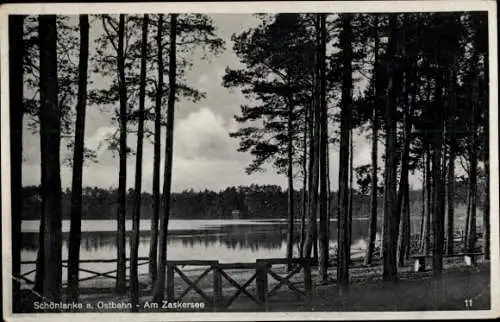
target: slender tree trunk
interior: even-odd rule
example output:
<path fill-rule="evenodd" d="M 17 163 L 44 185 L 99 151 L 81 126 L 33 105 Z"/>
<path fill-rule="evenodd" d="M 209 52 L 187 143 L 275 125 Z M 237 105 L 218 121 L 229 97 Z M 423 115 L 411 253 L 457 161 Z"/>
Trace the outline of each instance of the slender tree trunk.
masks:
<path fill-rule="evenodd" d="M 422 193 L 421 197 L 422 203 L 422 207 L 419 234 L 419 249 L 421 253 L 423 248 L 424 242 L 424 231 L 426 216 L 426 177 L 425 156 L 425 152 L 422 157 L 423 157 L 422 174 Z"/>
<path fill-rule="evenodd" d="M 349 151 L 350 131 L 349 133 L 351 115 L 350 115 L 352 100 L 352 42 L 352 28 L 351 24 L 352 16 L 349 14 L 341 14 L 342 28 L 340 38 L 340 44 L 342 51 L 342 59 L 343 63 L 342 78 L 341 113 L 340 130 L 341 134 L 340 141 L 339 174 L 338 227 L 338 250 L 337 273 L 337 281 L 343 289 L 349 284 L 349 273 L 348 269 L 349 261 L 349 203 L 348 181 L 349 161 Z"/>
<path fill-rule="evenodd" d="M 139 297 L 138 264 L 138 256 L 140 225 L 141 199 L 142 185 L 142 166 L 143 150 L 145 109 L 146 71 L 147 45 L 149 18 L 148 14 L 144 14 L 142 29 L 141 52 L 141 59 L 139 92 L 139 117 L 138 122 L 137 145 L 135 172 L 135 185 L 134 190 L 135 196 L 134 201 L 133 224 L 133 233 L 131 245 L 130 274 L 132 311 L 138 311 Z"/>
<path fill-rule="evenodd" d="M 327 114 L 326 113 L 326 117 L 327 125 L 326 123 L 327 133 L 326 154 L 326 165 L 327 195 L 327 228 L 328 244 L 330 240 L 330 221 L 332 213 L 332 195 L 331 191 L 330 170 L 330 163 L 329 144 L 328 140 L 329 136 L 328 127 L 328 107 L 326 107 L 325 110 Z"/>
<path fill-rule="evenodd" d="M 164 213 L 160 222 L 160 240 L 158 278 L 155 284 L 153 295 L 153 301 L 158 303 L 162 301 L 164 295 L 166 267 L 167 263 L 167 243 L 168 225 L 170 213 L 172 168 L 173 152 L 173 143 L 175 107 L 176 89 L 176 71 L 177 67 L 176 60 L 176 47 L 177 25 L 177 14 L 171 14 L 170 31 L 169 73 L 169 87 L 166 136 L 163 191 L 163 209 Z"/>
<path fill-rule="evenodd" d="M 287 243 L 287 257 L 290 261 L 288 264 L 288 269 L 291 270 L 292 269 L 291 260 L 293 257 L 293 247 L 294 243 L 293 239 L 294 233 L 294 200 L 293 177 L 293 113 L 293 107 L 292 102 L 289 102 L 288 110 L 287 131 L 288 143 L 287 148 L 288 170 L 287 168 L 288 191 L 288 220 Z"/>
<path fill-rule="evenodd" d="M 126 202 L 127 158 L 127 92 L 125 74 L 125 57 L 124 48 L 125 26 L 125 15 L 120 13 L 119 20 L 117 62 L 119 78 L 119 103 L 120 107 L 119 124 L 119 176 L 118 199 L 117 226 L 117 268 L 116 291 L 120 294 L 125 292 L 126 264 L 125 239 Z"/>
<path fill-rule="evenodd" d="M 403 216 L 401 218 L 401 225 L 399 237 L 398 266 L 405 266 L 406 251 L 408 248 L 409 239 L 407 237 L 410 228 L 409 223 L 409 218 L 406 218 L 406 215 L 409 215 L 403 207 L 407 203 L 406 196 L 409 183 L 408 179 L 409 171 L 409 165 L 411 134 L 413 113 L 413 104 L 410 106 L 408 99 L 408 77 L 405 77 L 404 84 L 403 99 L 405 112 L 404 119 L 404 136 L 403 151 L 401 159 L 401 175 L 399 188 L 399 192 L 397 198 L 397 205 L 395 210 L 399 215 L 403 211 Z M 409 76 L 407 72 L 405 76 Z"/>
<path fill-rule="evenodd" d="M 469 179 L 469 186 L 467 190 L 467 203 L 466 218 L 465 223 L 464 242 L 464 250 L 468 250 L 467 249 L 469 242 L 470 222 L 471 206 L 471 202 L 470 183 L 470 177 Z"/>
<path fill-rule="evenodd" d="M 88 15 L 80 15 L 80 39 L 79 72 L 78 99 L 76 110 L 75 139 L 73 158 L 72 188 L 71 201 L 71 216 L 68 261 L 68 292 L 70 300 L 77 301 L 79 291 L 78 287 L 79 271 L 80 244 L 81 240 L 82 202 L 82 181 L 84 157 L 84 142 L 87 92 L 88 63 L 89 41 L 89 26 Z"/>
<path fill-rule="evenodd" d="M 13 313 L 19 306 L 19 295 L 20 283 L 18 279 L 21 272 L 21 254 L 22 236 L 21 229 L 23 200 L 22 199 L 22 158 L 23 152 L 22 148 L 23 136 L 23 65 L 24 47 L 23 34 L 24 16 L 20 15 L 13 15 L 9 17 L 9 94 L 10 134 L 11 182 L 11 214 L 12 260 L 12 276 L 17 278 L 12 280 L 13 284 Z"/>
<path fill-rule="evenodd" d="M 348 242 L 347 243 L 347 254 L 348 252 L 347 259 L 348 265 L 352 264 L 351 263 L 351 255 L 352 237 L 353 203 L 353 197 L 354 193 L 353 184 L 353 152 L 354 147 L 353 138 L 353 129 L 351 125 L 350 130 L 349 154 L 349 200 L 348 211 L 347 238 Z"/>
<path fill-rule="evenodd" d="M 405 266 L 404 260 L 406 256 L 407 242 L 409 242 L 406 238 L 409 228 L 409 218 L 406 218 L 407 213 L 403 206 L 406 202 L 406 191 L 408 184 L 408 171 L 409 143 L 405 142 L 405 145 L 403 153 L 402 166 L 401 177 L 399 191 L 397 199 L 397 209 L 398 213 L 404 212 L 401 218 L 401 223 L 399 236 L 398 266 Z M 409 141 L 409 139 L 405 139 L 405 141 Z"/>
<path fill-rule="evenodd" d="M 164 84 L 163 77 L 164 70 L 163 57 L 162 36 L 163 22 L 163 14 L 159 14 L 158 19 L 157 34 L 156 41 L 158 53 L 157 55 L 158 63 L 158 82 L 156 94 L 155 108 L 154 135 L 154 148 L 153 171 L 153 185 L 152 189 L 153 195 L 153 212 L 151 220 L 151 233 L 149 257 L 149 269 L 151 281 L 151 285 L 153 285 L 157 278 L 158 239 L 158 226 L 160 206 L 160 171 L 161 137 L 161 109 L 163 94 L 163 88 Z"/>
<path fill-rule="evenodd" d="M 486 114 L 485 121 L 485 150 L 486 152 L 484 158 L 485 176 L 485 191 L 483 213 L 483 226 L 484 232 L 483 236 L 484 240 L 483 244 L 482 251 L 485 255 L 485 259 L 490 259 L 490 176 L 489 153 L 489 123 L 488 114 Z"/>
<path fill-rule="evenodd" d="M 381 103 L 381 94 L 379 62 L 379 46 L 378 23 L 378 14 L 375 14 L 374 28 L 374 75 L 376 87 L 375 90 L 375 104 L 372 115 L 372 140 L 371 161 L 372 165 L 371 182 L 371 206 L 369 230 L 369 237 L 366 257 L 364 263 L 366 265 L 371 265 L 372 263 L 376 237 L 377 227 L 378 191 L 377 193 L 378 185 L 377 171 L 378 169 L 378 129 L 379 125 L 378 118 L 378 109 Z"/>
<path fill-rule="evenodd" d="M 405 232 L 404 239 L 403 241 L 405 246 L 405 250 L 404 254 L 405 256 L 405 260 L 409 260 L 410 258 L 410 244 L 412 229 L 411 223 L 410 196 L 410 188 L 408 180 L 407 180 L 405 188 L 404 217 L 406 222 L 405 225 L 407 228 Z"/>
<path fill-rule="evenodd" d="M 57 59 L 57 45 L 56 15 L 40 15 L 39 19 L 40 57 L 40 129 L 42 156 L 42 166 L 44 174 L 42 178 L 42 194 L 45 226 L 44 233 L 44 271 L 43 296 L 48 300 L 58 302 L 61 298 L 62 270 L 61 252 L 62 248 L 61 217 L 61 185 L 59 151 L 60 153 L 60 137 L 61 113 L 58 104 Z"/>
<path fill-rule="evenodd" d="M 490 113 L 488 108 L 486 108 L 483 119 L 484 123 L 484 154 L 485 186 L 485 191 L 483 209 L 483 226 L 484 232 L 483 237 L 484 239 L 483 244 L 482 251 L 485 255 L 485 259 L 490 260 L 490 239 L 491 235 L 490 216 L 490 162 L 490 139 L 490 132 L 489 128 L 490 120 Z M 484 66 L 484 80 L 489 80 L 489 73 L 488 62 Z M 487 106 L 489 106 L 490 99 L 487 95 Z M 485 54 L 482 58 L 487 61 Z"/>
<path fill-rule="evenodd" d="M 315 104 L 311 104 L 308 113 L 309 114 L 308 121 L 309 150 L 308 174 L 307 211 L 307 232 L 305 235 L 304 244 L 302 250 L 302 257 L 307 258 L 311 258 L 311 250 L 313 241 L 312 236 L 313 225 L 315 221 L 315 215 L 312 211 L 313 195 L 312 193 L 313 189 L 313 177 L 315 154 L 315 149 L 316 149 L 314 137 L 314 126 Z"/>
<path fill-rule="evenodd" d="M 319 262 L 318 240 L 318 225 L 317 221 L 318 217 L 318 206 L 316 206 L 316 213 L 314 226 L 316 227 L 313 234 L 313 248 L 312 261 L 317 265 Z M 317 200 L 319 200 L 319 192 L 318 195 Z"/>
<path fill-rule="evenodd" d="M 477 120 L 478 116 L 478 111 L 477 102 L 479 98 L 478 95 L 478 77 L 479 71 L 477 67 L 476 67 L 479 62 L 477 43 L 473 45 L 475 46 L 472 59 L 474 65 L 472 72 L 473 77 L 470 82 L 470 104 L 471 110 L 470 132 L 471 139 L 470 152 L 470 195 L 471 201 L 470 212 L 470 217 L 469 238 L 467 248 L 468 252 L 476 252 L 476 223 L 477 201 L 477 177 L 478 157 L 477 153 L 478 145 L 478 136 L 477 132 L 478 128 Z"/>
<path fill-rule="evenodd" d="M 477 145 L 476 120 L 476 110 L 475 103 L 472 103 L 472 122 L 471 120 L 472 128 L 472 141 L 470 149 L 471 159 L 470 184 L 470 225 L 469 227 L 468 252 L 475 252 L 476 244 L 476 223 L 477 201 L 477 151 L 476 153 Z"/>
<path fill-rule="evenodd" d="M 326 282 L 328 277 L 329 248 L 328 227 L 327 215 L 328 211 L 327 170 L 327 157 L 328 133 L 327 124 L 326 77 L 325 73 L 326 69 L 326 63 L 325 59 L 326 53 L 326 14 L 320 14 L 319 18 L 320 26 L 319 56 L 320 100 L 319 98 L 320 118 L 320 148 L 319 161 L 320 177 L 319 224 L 319 275 L 321 281 Z"/>
<path fill-rule="evenodd" d="M 430 250 L 431 225 L 431 220 L 433 212 L 432 206 L 433 204 L 433 192 L 432 184 L 431 161 L 431 157 L 430 148 L 426 146 L 426 170 L 427 174 L 426 179 L 426 189 L 427 197 L 426 201 L 427 203 L 426 208 L 427 210 L 426 217 L 424 245 L 424 254 L 428 254 Z"/>
<path fill-rule="evenodd" d="M 447 200 L 448 204 L 447 215 L 447 254 L 450 255 L 454 253 L 454 201 L 455 171 L 455 130 L 454 119 L 456 111 L 456 79 L 455 72 L 453 69 L 451 80 L 451 104 L 450 108 L 449 131 L 450 146 L 448 167 L 447 190 Z"/>
<path fill-rule="evenodd" d="M 315 107 L 314 111 L 315 115 L 315 129 L 314 138 L 317 143 L 315 149 L 315 154 L 314 175 L 313 179 L 315 196 L 313 201 L 314 203 L 314 221 L 313 226 L 314 228 L 312 237 L 313 243 L 313 263 L 318 264 L 319 266 L 318 231 L 318 221 L 317 223 L 319 208 L 318 208 L 320 197 L 319 193 L 320 175 L 321 141 L 321 88 L 322 84 L 321 73 L 321 48 L 320 50 L 321 36 L 321 16 L 316 16 L 316 40 L 315 65 L 315 73 L 316 77 L 315 90 Z"/>
<path fill-rule="evenodd" d="M 432 260 L 433 276 L 440 276 L 443 264 L 444 238 L 444 210 L 442 206 L 443 204 L 443 186 L 441 170 L 441 159 L 443 143 L 442 131 L 444 123 L 443 122 L 443 113 L 442 109 L 437 111 L 433 111 L 435 116 L 435 124 L 433 138 L 432 174 L 433 188 L 433 256 Z M 438 74 L 436 81 L 436 91 L 435 96 L 436 106 L 442 106 L 443 76 L 441 70 Z"/>
<path fill-rule="evenodd" d="M 386 138 L 385 142 L 386 150 L 385 166 L 384 205 L 383 258 L 383 277 L 384 281 L 397 281 L 397 250 L 398 234 L 400 215 L 396 210 L 397 196 L 396 186 L 397 182 L 397 144 L 396 121 L 395 117 L 396 109 L 396 97 L 398 81 L 394 79 L 395 70 L 394 61 L 390 61 L 387 65 L 388 78 L 386 112 Z M 391 35 L 389 41 L 387 52 L 388 57 L 395 57 L 397 45 L 397 19 L 396 15 L 390 15 L 390 25 Z"/>
<path fill-rule="evenodd" d="M 302 205 L 301 224 L 300 250 L 300 257 L 303 258 L 304 247 L 305 243 L 306 235 L 306 220 L 308 204 L 307 197 L 307 186 L 308 178 L 307 159 L 308 161 L 307 154 L 307 146 L 308 120 L 308 112 L 307 107 L 304 111 L 304 122 L 303 145 L 303 175 L 304 173 L 303 180 Z"/>
<path fill-rule="evenodd" d="M 310 172 L 309 207 L 309 223 L 306 241 L 304 257 L 309 258 L 311 257 L 311 253 L 313 253 L 313 262 L 316 263 L 318 259 L 317 246 L 318 235 L 317 232 L 317 222 L 316 222 L 318 206 L 319 166 L 319 158 L 320 148 L 319 144 L 320 134 L 320 97 L 320 80 L 318 66 L 318 54 L 316 51 L 316 62 L 314 82 L 314 103 L 311 118 L 311 129 L 313 130 L 310 149 L 311 150 L 310 161 Z M 316 18 L 315 25 L 317 33 L 319 30 L 319 20 L 317 16 Z"/>

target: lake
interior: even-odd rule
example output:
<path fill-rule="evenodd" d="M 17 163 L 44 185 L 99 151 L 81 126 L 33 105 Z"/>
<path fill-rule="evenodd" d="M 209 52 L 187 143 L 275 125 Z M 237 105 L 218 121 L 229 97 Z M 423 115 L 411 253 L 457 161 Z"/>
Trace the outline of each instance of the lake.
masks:
<path fill-rule="evenodd" d="M 168 248 L 167 252 L 169 260 L 217 260 L 221 262 L 253 262 L 257 259 L 266 258 L 284 258 L 286 253 L 286 238 L 287 224 L 285 219 L 233 220 L 183 220 L 175 219 L 170 221 L 169 225 Z M 82 222 L 81 259 L 109 259 L 116 258 L 116 220 L 84 220 Z M 38 239 L 39 221 L 35 220 L 22 221 L 23 243 L 21 257 L 22 261 L 31 261 L 36 260 L 38 245 Z M 353 219 L 352 232 L 352 247 L 353 253 L 363 254 L 367 243 L 369 221 L 365 219 Z M 148 257 L 150 241 L 150 220 L 140 220 L 141 231 L 140 236 L 139 257 Z M 62 255 L 63 259 L 67 259 L 69 233 L 69 220 L 63 220 L 62 225 L 63 236 Z M 97 264 L 82 264 L 82 267 L 100 271 L 113 270 L 117 264 Z M 330 244 L 332 248 L 336 247 L 337 241 L 337 221 L 333 219 L 330 223 Z M 126 252 L 129 258 L 132 221 L 127 219 Z M 412 233 L 419 232 L 419 218 L 412 218 Z M 35 265 L 23 265 L 23 272 L 34 269 Z M 148 267 L 144 265 L 139 267 L 139 273 L 147 273 Z M 300 223 L 296 222 L 296 241 L 299 237 Z M 297 254 L 297 245 L 293 250 Z M 64 280 L 66 276 L 65 269 L 63 275 Z M 381 223 L 379 221 L 379 232 Z"/>

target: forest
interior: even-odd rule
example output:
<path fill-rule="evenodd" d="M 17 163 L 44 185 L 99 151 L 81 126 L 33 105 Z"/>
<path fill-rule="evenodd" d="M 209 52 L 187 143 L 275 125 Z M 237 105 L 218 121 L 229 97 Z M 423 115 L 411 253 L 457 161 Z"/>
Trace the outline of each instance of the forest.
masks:
<path fill-rule="evenodd" d="M 209 14 L 81 15 L 77 16 L 9 16 L 9 68 L 12 234 L 12 276 L 20 276 L 21 218 L 40 218 L 39 245 L 34 289 L 48 300 L 59 301 L 64 295 L 73 300 L 79 297 L 78 277 L 82 219 L 110 215 L 117 221 L 116 236 L 117 250 L 116 294 L 129 294 L 133 308 L 139 302 L 138 258 L 140 219 L 151 219 L 150 280 L 152 301 L 161 302 L 165 294 L 168 228 L 170 219 L 186 212 L 224 218 L 234 207 L 245 207 L 252 216 L 287 217 L 287 258 L 292 258 L 295 224 L 300 226 L 300 258 L 312 258 L 314 248 L 318 248 L 318 279 L 328 280 L 329 247 L 328 222 L 337 217 L 338 245 L 336 256 L 336 283 L 344 290 L 349 284 L 352 218 L 359 215 L 358 204 L 363 197 L 363 215 L 370 218 L 370 229 L 365 265 L 373 264 L 377 222 L 382 220 L 382 279 L 388 282 L 398 282 L 398 270 L 409 258 L 410 223 L 412 195 L 421 200 L 419 212 L 423 222 L 420 237 L 420 251 L 432 255 L 432 276 L 439 277 L 443 271 L 443 256 L 455 252 L 453 243 L 455 207 L 467 203 L 468 251 L 477 252 L 477 227 L 484 229 L 482 251 L 489 256 L 489 86 L 488 17 L 486 12 L 442 12 L 434 13 L 289 13 L 257 14 L 258 25 L 233 35 L 230 42 L 219 37 Z M 186 81 L 185 72 L 192 67 L 195 50 L 209 56 L 217 56 L 229 42 L 243 67 L 226 69 L 220 82 L 228 89 L 241 91 L 249 103 L 235 107 L 235 119 L 240 127 L 229 135 L 240 142 L 238 151 L 254 157 L 245 170 L 250 176 L 268 165 L 287 180 L 287 189 L 256 185 L 249 188 L 229 188 L 224 192 L 172 193 L 172 170 L 176 105 L 182 100 L 203 101 L 204 94 Z M 85 146 L 86 110 L 91 106 L 112 110 L 115 133 L 103 143 L 119 157 L 116 191 L 82 187 L 83 165 L 91 167 L 97 156 Z M 22 186 L 23 130 L 25 123 L 40 136 L 41 187 Z M 61 219 L 70 217 L 68 287 L 62 288 Z M 143 152 L 145 143 L 154 145 L 154 157 L 152 195 L 143 193 Z M 353 149 L 355 135 L 371 139 L 371 163 L 354 168 Z M 60 170 L 67 162 L 72 170 L 71 188 L 63 192 Z M 410 173 L 421 176 L 419 194 L 410 193 Z M 133 220 L 131 245 L 125 243 L 125 218 Z M 88 78 L 96 74 L 106 80 L 107 88 L 97 88 Z M 97 23 L 102 29 L 89 46 L 90 31 Z M 128 158 L 135 160 L 135 172 L 126 171 Z M 61 156 L 62 143 L 71 148 L 71 156 Z M 331 192 L 331 177 L 338 181 L 338 192 Z M 340 151 L 338 160 L 329 158 L 331 148 Z M 338 164 L 338 173 L 330 174 L 330 163 Z M 135 146 L 130 146 L 130 133 L 136 134 Z M 477 208 L 483 210 L 482 222 L 478 222 Z M 105 203 L 109 206 L 105 214 L 98 208 Z M 265 202 L 272 203 L 270 210 L 262 208 Z M 134 182 L 133 189 L 127 190 L 127 182 Z M 13 281 L 15 295 L 20 283 Z M 130 271 L 126 272 L 126 261 L 130 259 Z M 204 208 L 186 211 L 186 206 Z M 241 191 L 252 196 L 241 199 Z"/>
<path fill-rule="evenodd" d="M 266 185 L 260 186 L 255 184 L 248 186 L 232 186 L 218 192 L 209 190 L 199 191 L 189 190 L 171 193 L 172 202 L 170 210 L 172 219 L 233 219 L 232 210 L 239 210 L 238 219 L 286 219 L 288 210 L 287 191 L 276 185 Z M 105 189 L 97 187 L 83 187 L 82 194 L 82 220 L 93 219 L 116 219 L 117 200 L 117 189 Z M 23 220 L 39 220 L 41 200 L 39 187 L 33 186 L 23 186 L 23 206 L 22 215 Z M 368 193 L 364 193 L 354 190 L 353 195 L 353 218 L 367 218 L 370 211 L 370 197 Z M 421 220 L 422 199 L 422 190 L 410 191 L 410 215 Z M 150 219 L 154 216 L 152 212 L 153 195 L 144 191 L 141 194 L 141 219 Z M 456 181 L 455 191 L 456 206 L 467 207 L 467 182 Z M 62 192 L 61 202 L 62 220 L 70 220 L 71 210 L 71 191 L 67 189 Z M 132 219 L 132 212 L 134 201 L 134 189 L 128 189 L 127 198 L 126 219 Z M 294 191 L 294 200 L 296 221 L 300 218 L 302 213 L 301 203 L 302 191 Z M 332 207 L 338 197 L 337 193 L 332 190 L 330 198 Z M 378 202 L 378 211 L 382 212 L 383 200 L 379 195 Z M 334 209 L 330 207 L 330 212 L 336 219 Z M 160 204 L 160 213 L 164 210 Z"/>

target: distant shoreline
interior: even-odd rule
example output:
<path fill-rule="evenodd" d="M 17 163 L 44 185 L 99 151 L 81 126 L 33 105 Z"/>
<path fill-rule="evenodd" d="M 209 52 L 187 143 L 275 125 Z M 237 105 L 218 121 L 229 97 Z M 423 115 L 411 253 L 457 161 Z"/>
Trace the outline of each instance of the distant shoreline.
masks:
<path fill-rule="evenodd" d="M 236 225 L 255 225 L 278 224 L 287 224 L 287 218 L 247 219 L 174 219 L 170 219 L 170 223 L 187 223 L 196 224 L 192 227 L 187 227 L 177 228 L 170 225 L 169 230 L 180 231 L 187 231 L 205 229 L 209 230 L 215 226 Z M 87 230 L 85 230 L 82 226 L 83 232 L 113 232 L 116 230 L 106 229 L 102 226 L 110 226 L 116 223 L 116 219 L 86 219 L 81 222 L 84 223 L 99 223 L 100 225 Z M 22 220 L 22 233 L 39 233 L 39 220 L 35 219 L 31 219 L 29 220 Z M 62 233 L 68 233 L 70 221 L 69 219 L 62 219 Z M 132 219 L 126 219 L 126 231 L 131 231 Z M 141 231 L 150 231 L 150 226 L 148 225 L 140 225 Z M 369 221 L 369 217 L 352 218 L 358 221 Z M 150 223 L 151 219 L 141 219 L 141 223 Z M 337 222 L 337 218 L 331 218 L 329 222 Z M 294 223 L 300 223 L 300 219 L 296 219 Z M 108 225 L 101 225 L 104 223 Z"/>

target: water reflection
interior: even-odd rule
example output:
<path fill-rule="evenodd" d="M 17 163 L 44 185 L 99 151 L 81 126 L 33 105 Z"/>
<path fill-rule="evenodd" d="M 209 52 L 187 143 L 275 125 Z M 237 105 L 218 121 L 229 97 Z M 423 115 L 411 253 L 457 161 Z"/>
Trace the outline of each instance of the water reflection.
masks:
<path fill-rule="evenodd" d="M 286 255 L 287 223 L 283 220 L 258 221 L 238 220 L 215 221 L 211 220 L 201 221 L 173 220 L 169 228 L 167 255 L 169 260 L 217 260 L 221 262 L 252 262 L 260 258 L 282 258 Z M 111 259 L 116 258 L 116 232 L 110 231 L 110 227 L 116 227 L 116 222 L 109 220 L 104 223 L 97 221 L 83 221 L 82 226 L 83 230 L 82 234 L 80 259 Z M 23 249 L 21 255 L 21 261 L 32 261 L 36 259 L 39 242 L 38 234 L 34 228 L 38 227 L 38 223 L 30 222 L 22 237 Z M 369 221 L 355 219 L 352 223 L 352 244 L 353 256 L 362 255 L 367 245 Z M 149 223 L 141 221 L 141 227 L 139 251 L 139 257 L 149 257 L 150 240 Z M 82 263 L 81 267 L 102 272 L 116 270 L 116 263 Z M 329 226 L 330 240 L 330 248 L 333 252 L 337 245 L 337 221 L 332 221 Z M 69 240 L 68 228 L 63 234 L 62 258 L 67 259 Z M 420 220 L 412 217 L 411 226 L 412 234 L 418 233 L 420 228 Z M 126 256 L 129 257 L 130 251 L 131 231 L 126 231 Z M 300 224 L 298 221 L 295 225 L 295 241 L 300 240 Z M 139 274 L 145 274 L 149 271 L 147 265 L 139 266 Z M 459 216 L 456 221 L 456 229 L 463 229 L 463 221 Z M 23 265 L 22 271 L 26 272 L 35 268 L 34 264 Z M 377 232 L 381 231 L 382 222 L 380 219 Z M 88 277 L 87 273 L 81 272 L 82 277 Z M 297 245 L 293 252 L 297 257 Z M 35 278 L 32 272 L 27 278 Z M 63 282 L 67 274 L 63 273 Z"/>
<path fill-rule="evenodd" d="M 186 229 L 169 232 L 168 240 L 169 250 L 172 254 L 178 253 L 187 256 L 196 248 L 210 250 L 203 253 L 195 252 L 203 257 L 198 259 L 214 259 L 225 260 L 227 256 L 223 250 L 240 250 L 247 254 L 264 251 L 282 251 L 283 257 L 286 244 L 287 225 L 284 221 L 254 224 L 228 224 L 221 226 L 210 226 L 197 229 Z M 81 250 L 83 258 L 105 258 L 112 255 L 116 249 L 116 232 L 87 231 L 82 233 Z M 357 241 L 366 239 L 368 231 L 368 221 L 362 220 L 354 220 L 352 227 L 354 245 Z M 24 253 L 36 253 L 38 246 L 38 233 L 28 232 L 23 234 L 23 247 Z M 150 232 L 142 231 L 140 235 L 140 256 L 147 256 L 150 240 Z M 331 243 L 335 244 L 337 237 L 337 223 L 333 221 L 330 225 L 330 235 Z M 68 247 L 69 233 L 63 233 L 63 258 L 66 258 L 66 252 Z M 295 235 L 297 241 L 300 237 L 300 225 L 296 224 Z M 130 243 L 131 232 L 126 232 L 127 243 Z"/>

